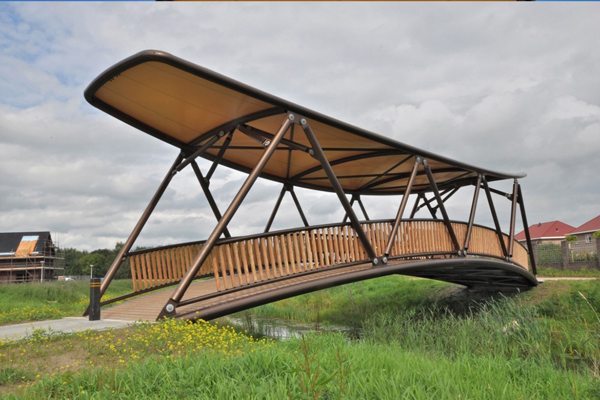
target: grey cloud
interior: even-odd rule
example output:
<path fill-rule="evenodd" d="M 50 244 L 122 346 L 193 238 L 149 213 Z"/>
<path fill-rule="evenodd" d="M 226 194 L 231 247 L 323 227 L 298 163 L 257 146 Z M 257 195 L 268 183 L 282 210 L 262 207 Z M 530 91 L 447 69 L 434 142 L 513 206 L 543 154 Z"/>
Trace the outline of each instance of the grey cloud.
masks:
<path fill-rule="evenodd" d="M 257 3 L 135 4 L 75 3 L 53 4 L 25 2 L 0 5 L 0 170 L 11 172 L 0 177 L 0 224 L 3 230 L 47 229 L 57 233 L 63 245 L 88 249 L 111 246 L 127 237 L 178 152 L 174 149 L 94 109 L 83 100 L 82 91 L 100 72 L 123 58 L 144 49 L 160 49 L 325 114 L 430 151 L 492 169 L 528 172 L 522 183 L 531 221 L 559 219 L 576 226 L 598 214 L 599 177 L 592 165 L 600 146 L 600 75 L 595 72 L 600 62 L 598 4 L 584 4 L 567 8 L 557 3 L 534 9 L 489 5 L 372 3 Z M 216 222 L 192 173 L 186 170 L 176 176 L 139 241 L 140 245 L 154 245 L 205 238 Z M 232 231 L 239 234 L 262 231 L 281 188 L 276 184 L 258 181 L 232 222 Z M 300 190 L 296 191 L 311 223 L 338 221 L 344 216 L 335 195 Z M 246 176 L 219 167 L 210 184 L 222 213 Z M 392 217 L 399 198 L 364 199 L 371 218 Z M 300 224 L 289 195 L 275 222 L 275 228 Z M 451 216 L 464 216 L 472 193 L 467 189 L 449 204 Z M 477 217 L 485 223 L 485 203 Z M 205 173 L 211 164 L 201 160 L 200 167 Z"/>

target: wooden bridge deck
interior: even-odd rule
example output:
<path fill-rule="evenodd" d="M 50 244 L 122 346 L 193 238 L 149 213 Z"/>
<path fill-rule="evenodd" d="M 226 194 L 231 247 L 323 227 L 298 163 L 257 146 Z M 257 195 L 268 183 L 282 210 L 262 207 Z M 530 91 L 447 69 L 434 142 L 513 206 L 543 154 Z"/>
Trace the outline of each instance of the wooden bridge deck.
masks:
<path fill-rule="evenodd" d="M 215 279 L 204 280 L 193 283 L 185 294 L 174 318 L 179 319 L 203 319 L 208 320 L 274 301 L 310 292 L 357 281 L 395 274 L 435 279 L 482 288 L 492 288 L 496 290 L 520 288 L 526 290 L 538 284 L 535 278 L 520 266 L 490 259 L 472 258 L 453 259 L 440 258 L 423 260 L 392 260 L 385 266 L 375 267 L 369 262 L 323 270 L 318 270 L 308 274 L 285 277 L 279 280 L 222 292 L 218 291 Z M 170 288 L 131 300 L 103 310 L 101 318 L 128 321 L 155 321 L 175 289 Z"/>
<path fill-rule="evenodd" d="M 372 268 L 371 262 L 332 270 L 320 271 L 309 275 L 293 277 L 280 281 L 267 283 L 263 285 L 240 290 L 204 300 L 185 306 L 177 307 L 178 315 L 186 314 L 179 318 L 193 319 L 197 311 L 205 310 L 234 301 L 238 301 L 264 293 L 297 285 L 308 282 L 316 281 L 340 275 Z M 161 310 L 169 299 L 175 289 L 171 288 L 146 295 L 102 310 L 102 318 L 127 321 L 155 321 Z M 182 300 L 184 301 L 201 296 L 207 296 L 217 292 L 215 278 L 192 283 Z"/>

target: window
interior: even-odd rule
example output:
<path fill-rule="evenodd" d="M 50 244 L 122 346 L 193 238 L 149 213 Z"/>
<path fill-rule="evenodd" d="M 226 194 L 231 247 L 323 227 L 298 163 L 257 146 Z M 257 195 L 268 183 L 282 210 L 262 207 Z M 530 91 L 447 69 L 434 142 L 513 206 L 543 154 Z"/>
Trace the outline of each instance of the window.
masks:
<path fill-rule="evenodd" d="M 592 234 L 586 234 L 585 237 L 585 243 L 589 244 L 590 243 L 591 243 L 592 238 Z"/>

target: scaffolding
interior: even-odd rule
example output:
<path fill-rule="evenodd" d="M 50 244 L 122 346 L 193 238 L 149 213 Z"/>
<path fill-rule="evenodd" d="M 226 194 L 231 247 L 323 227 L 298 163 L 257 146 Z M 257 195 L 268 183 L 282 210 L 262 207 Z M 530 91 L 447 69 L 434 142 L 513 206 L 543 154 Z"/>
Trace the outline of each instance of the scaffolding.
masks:
<path fill-rule="evenodd" d="M 28 236 L 24 235 L 17 248 L 8 252 L 0 253 L 0 283 L 12 283 L 43 282 L 56 280 L 58 275 L 55 271 L 60 271 L 64 270 L 64 259 L 57 243 L 53 243 L 48 234 L 48 239 L 42 239 L 38 241 L 38 236 Z M 33 241 L 27 239 L 36 237 Z M 36 247 L 41 250 L 35 251 Z"/>

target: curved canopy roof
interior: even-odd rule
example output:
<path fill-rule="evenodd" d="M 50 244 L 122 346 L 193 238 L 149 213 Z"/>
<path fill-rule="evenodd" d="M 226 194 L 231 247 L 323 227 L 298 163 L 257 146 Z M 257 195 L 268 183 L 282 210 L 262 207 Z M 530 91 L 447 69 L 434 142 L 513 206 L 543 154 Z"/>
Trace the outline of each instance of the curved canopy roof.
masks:
<path fill-rule="evenodd" d="M 219 163 L 244 172 L 250 171 L 264 151 L 262 141 L 270 139 L 277 132 L 288 112 L 299 114 L 307 119 L 341 185 L 346 193 L 379 194 L 403 194 L 417 155 L 427 160 L 439 188 L 473 184 L 478 174 L 483 174 L 488 181 L 523 177 L 525 174 L 508 174 L 486 170 L 427 152 L 339 121 L 271 95 L 164 52 L 148 50 L 136 54 L 116 64 L 101 74 L 85 89 L 85 98 L 89 103 L 115 117 L 143 131 L 191 154 L 221 131 L 225 134 L 201 156 L 208 159 L 218 159 L 220 150 L 226 146 Z M 318 161 L 309 154 L 309 141 L 300 127 L 295 125 L 288 133 L 262 172 L 261 177 L 298 186 L 332 192 L 332 187 Z M 430 185 L 425 173 L 420 170 L 413 185 L 413 192 L 430 191 Z"/>

